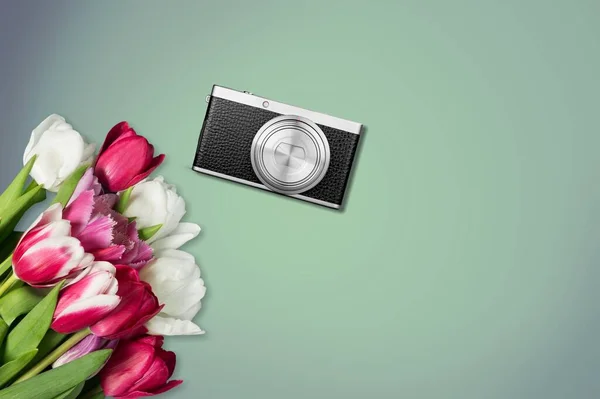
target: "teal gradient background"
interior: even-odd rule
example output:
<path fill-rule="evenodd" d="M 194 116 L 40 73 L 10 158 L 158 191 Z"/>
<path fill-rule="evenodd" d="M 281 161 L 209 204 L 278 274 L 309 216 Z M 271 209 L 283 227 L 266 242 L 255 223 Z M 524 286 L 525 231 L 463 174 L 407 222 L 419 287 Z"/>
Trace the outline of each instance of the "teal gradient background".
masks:
<path fill-rule="evenodd" d="M 168 338 L 167 346 L 178 353 L 176 376 L 186 381 L 165 398 L 252 399 L 597 398 L 600 394 L 599 238 L 600 234 L 599 135 L 600 3 L 596 1 L 491 0 L 423 1 L 202 1 L 5 1 L 0 6 L 0 161 L 0 182 L 4 187 L 21 166 L 21 156 L 32 129 L 50 113 L 60 113 L 91 140 L 99 142 L 113 124 L 126 119 L 169 158 L 159 172 L 178 187 L 188 202 L 188 218 L 204 227 L 199 238 L 186 246 L 201 266 L 209 292 L 197 321 L 207 332 L 206 336 Z M 360 122 L 367 126 L 344 212 L 337 212 L 199 174 L 190 170 L 211 84 L 218 84 Z"/>

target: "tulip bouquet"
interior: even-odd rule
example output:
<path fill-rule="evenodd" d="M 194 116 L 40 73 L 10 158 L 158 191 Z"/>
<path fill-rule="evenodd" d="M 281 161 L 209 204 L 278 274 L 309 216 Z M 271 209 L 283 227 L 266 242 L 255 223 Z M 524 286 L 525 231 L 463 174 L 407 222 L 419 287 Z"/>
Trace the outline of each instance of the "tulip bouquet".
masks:
<path fill-rule="evenodd" d="M 81 135 L 59 115 L 51 115 L 34 130 L 24 154 L 24 167 L 0 197 L 0 399 L 103 398 L 107 396 L 126 399 L 157 395 L 178 386 L 182 381 L 171 379 L 176 363 L 175 353 L 163 349 L 164 335 L 197 335 L 205 333 L 192 320 L 200 309 L 205 287 L 194 257 L 178 248 L 199 234 L 199 225 L 181 221 L 186 211 L 184 201 L 173 186 L 166 183 L 161 176 L 151 179 L 151 175 L 164 159 L 164 155 L 155 156 L 153 146 L 125 122 L 114 125 L 96 156 L 94 144 L 87 144 Z M 32 206 L 46 199 L 47 192 L 56 193 L 51 203 L 25 232 L 15 231 L 19 221 Z"/>

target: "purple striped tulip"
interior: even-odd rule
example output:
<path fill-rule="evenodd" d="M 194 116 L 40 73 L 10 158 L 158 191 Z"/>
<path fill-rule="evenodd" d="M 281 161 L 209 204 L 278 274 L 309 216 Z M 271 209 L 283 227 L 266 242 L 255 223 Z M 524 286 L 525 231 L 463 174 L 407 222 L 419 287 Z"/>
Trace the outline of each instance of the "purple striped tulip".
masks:
<path fill-rule="evenodd" d="M 99 194 L 99 187 L 94 183 L 95 179 L 90 169 L 84 175 L 75 191 L 78 197 L 73 196 L 63 214 L 65 219 L 70 221 L 72 228 L 72 235 L 78 239 L 86 252 L 91 253 L 96 261 L 105 261 L 115 264 L 124 264 L 139 269 L 152 259 L 153 254 L 150 246 L 139 238 L 136 222 L 130 222 L 126 217 L 114 210 L 118 198 L 116 194 Z"/>
<path fill-rule="evenodd" d="M 109 340 L 90 334 L 62 355 L 52 364 L 52 368 L 56 368 L 75 360 L 95 351 L 103 349 L 115 349 L 119 341 L 117 340 Z"/>

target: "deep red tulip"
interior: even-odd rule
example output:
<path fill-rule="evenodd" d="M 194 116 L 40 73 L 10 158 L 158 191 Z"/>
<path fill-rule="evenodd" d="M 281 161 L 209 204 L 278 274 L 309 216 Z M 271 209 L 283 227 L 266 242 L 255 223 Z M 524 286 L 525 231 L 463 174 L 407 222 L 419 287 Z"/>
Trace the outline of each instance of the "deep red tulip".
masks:
<path fill-rule="evenodd" d="M 176 362 L 176 357 L 175 353 L 162 349 L 164 338 L 160 336 L 145 336 L 134 340 L 124 340 L 120 341 L 110 359 L 100 373 L 101 386 L 105 394 L 116 399 L 132 399 L 156 395 L 166 392 L 182 383 L 182 380 L 169 380 L 173 373 Z"/>
<path fill-rule="evenodd" d="M 97 336 L 103 337 L 109 339 L 116 339 L 127 338 L 146 333 L 145 323 L 161 311 L 162 307 L 159 304 L 157 297 L 153 294 L 151 286 L 147 283 L 140 280 L 138 272 L 130 266 L 116 265 L 116 276 L 118 283 L 118 287 L 117 296 L 121 297 L 120 303 L 106 316 L 100 321 L 91 327 L 91 331 Z"/>
<path fill-rule="evenodd" d="M 127 122 L 120 122 L 110 130 L 100 151 L 95 167 L 95 173 L 103 187 L 112 192 L 123 191 L 149 176 L 164 160 L 164 153 L 154 157 L 154 148 L 145 137 L 137 135 Z"/>

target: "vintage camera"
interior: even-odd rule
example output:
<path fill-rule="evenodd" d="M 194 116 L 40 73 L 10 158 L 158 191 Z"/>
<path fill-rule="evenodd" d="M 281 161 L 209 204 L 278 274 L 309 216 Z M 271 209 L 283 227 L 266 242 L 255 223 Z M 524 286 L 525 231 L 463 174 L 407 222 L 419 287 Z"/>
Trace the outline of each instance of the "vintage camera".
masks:
<path fill-rule="evenodd" d="M 335 209 L 341 209 L 362 127 L 360 124 L 263 98 L 247 92 L 242 92 L 215 85 L 207 99 L 208 105 L 193 166 L 195 171 L 252 186 Z"/>

